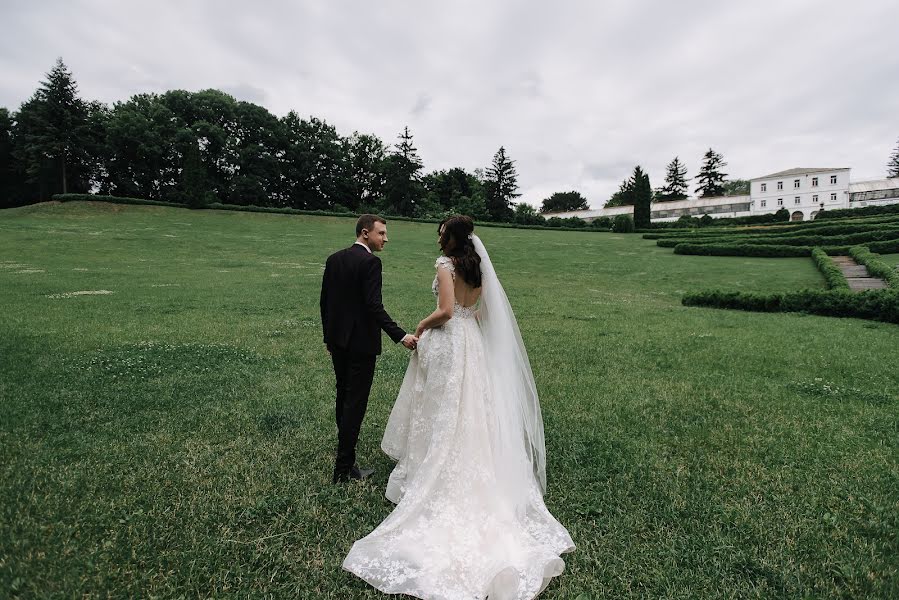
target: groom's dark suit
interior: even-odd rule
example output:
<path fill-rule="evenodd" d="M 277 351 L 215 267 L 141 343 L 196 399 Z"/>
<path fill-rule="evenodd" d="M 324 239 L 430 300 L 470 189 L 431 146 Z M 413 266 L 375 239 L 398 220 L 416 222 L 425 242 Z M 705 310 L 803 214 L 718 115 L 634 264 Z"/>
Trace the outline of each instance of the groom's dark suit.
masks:
<path fill-rule="evenodd" d="M 336 421 L 338 429 L 338 445 L 334 476 L 335 481 L 348 477 L 355 462 L 355 449 L 360 429 L 366 410 L 374 373 L 376 356 L 381 352 L 381 332 L 382 328 L 395 343 L 401 341 L 406 334 L 388 315 L 382 304 L 382 268 L 380 259 L 359 243 L 330 255 L 326 262 L 322 283 L 320 304 L 325 343 L 330 351 L 336 378 Z"/>

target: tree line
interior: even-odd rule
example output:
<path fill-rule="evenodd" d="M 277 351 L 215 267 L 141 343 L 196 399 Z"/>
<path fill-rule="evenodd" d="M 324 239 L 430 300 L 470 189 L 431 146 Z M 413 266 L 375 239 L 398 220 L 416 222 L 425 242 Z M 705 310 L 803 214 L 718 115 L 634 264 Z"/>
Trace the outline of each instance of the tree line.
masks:
<path fill-rule="evenodd" d="M 450 213 L 465 213 L 477 219 L 536 225 L 558 223 L 558 219 L 546 219 L 542 213 L 587 210 L 589 201 L 578 191 L 556 192 L 538 207 L 514 200 L 519 197 L 516 166 L 502 146 L 487 167 L 469 172 L 462 167 L 426 172 L 407 126 L 390 146 L 375 135 L 357 132 L 345 137 L 325 121 L 314 117 L 302 118 L 293 110 L 280 119 L 264 108 L 213 89 L 196 92 L 174 90 L 159 94 L 139 94 L 111 106 L 80 98 L 74 77 L 60 58 L 35 92 L 15 113 L 0 107 L 0 208 L 47 200 L 57 193 L 92 193 L 184 203 L 196 207 L 214 203 L 350 212 L 370 212 L 413 217 L 437 217 Z M 635 219 L 641 227 L 648 203 L 687 199 L 687 168 L 676 156 L 667 166 L 664 186 L 652 190 L 648 176 L 639 165 L 604 206 L 635 205 Z M 728 180 L 722 155 L 709 148 L 696 179 L 699 197 L 749 194 L 749 182 L 741 179 Z M 899 145 L 888 163 L 888 176 L 899 177 Z"/>
<path fill-rule="evenodd" d="M 544 220 L 531 206 L 513 203 L 519 197 L 516 166 L 502 146 L 486 168 L 472 173 L 460 167 L 426 173 L 408 126 L 402 130 L 391 147 L 375 135 L 357 132 L 345 137 L 325 121 L 315 117 L 302 118 L 293 110 L 280 119 L 264 108 L 213 89 L 196 92 L 174 90 L 159 94 L 139 94 L 111 106 L 80 98 L 75 78 L 60 58 L 36 91 L 15 113 L 0 107 L 0 208 L 48 200 L 56 193 L 91 193 L 183 203 L 197 207 L 216 202 L 229 204 L 331 211 L 370 212 L 413 217 L 432 217 L 454 212 L 468 214 L 478 220 L 540 222 Z"/>

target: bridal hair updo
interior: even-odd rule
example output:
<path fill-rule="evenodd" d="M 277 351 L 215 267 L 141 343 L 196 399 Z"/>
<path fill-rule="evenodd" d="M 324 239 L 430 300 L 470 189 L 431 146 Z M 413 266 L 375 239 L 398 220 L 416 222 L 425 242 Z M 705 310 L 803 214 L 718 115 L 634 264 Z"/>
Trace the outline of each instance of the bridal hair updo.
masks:
<path fill-rule="evenodd" d="M 474 229 L 474 223 L 470 217 L 462 215 L 455 215 L 445 219 L 438 225 L 439 241 L 443 254 L 452 259 L 456 272 L 462 277 L 465 282 L 475 288 L 481 288 L 481 281 L 480 256 L 476 253 L 473 242 L 471 237 Z"/>

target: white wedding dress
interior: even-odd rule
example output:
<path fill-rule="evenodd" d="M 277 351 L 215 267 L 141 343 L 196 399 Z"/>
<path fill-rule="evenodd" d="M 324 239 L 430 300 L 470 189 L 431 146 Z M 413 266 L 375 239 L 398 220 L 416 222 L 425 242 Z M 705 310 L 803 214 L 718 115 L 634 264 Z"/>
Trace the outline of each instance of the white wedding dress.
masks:
<path fill-rule="evenodd" d="M 520 430 L 514 407 L 508 409 L 507 396 L 491 371 L 502 363 L 490 360 L 475 309 L 455 304 L 452 318 L 441 327 L 425 331 L 413 354 L 385 431 L 381 448 L 398 463 L 389 478 L 385 495 L 398 506 L 372 533 L 354 544 L 342 566 L 383 592 L 406 594 L 426 599 L 530 599 L 538 595 L 565 566 L 559 555 L 575 549 L 570 535 L 544 506 L 542 487 L 542 462 L 525 449 L 527 433 Z M 483 293 L 480 303 L 483 310 L 488 291 L 503 292 L 484 250 L 482 259 Z M 453 271 L 452 260 L 441 256 L 435 267 Z M 540 451 L 542 447 L 542 422 L 537 411 Z M 510 422 L 519 435 L 508 436 Z"/>

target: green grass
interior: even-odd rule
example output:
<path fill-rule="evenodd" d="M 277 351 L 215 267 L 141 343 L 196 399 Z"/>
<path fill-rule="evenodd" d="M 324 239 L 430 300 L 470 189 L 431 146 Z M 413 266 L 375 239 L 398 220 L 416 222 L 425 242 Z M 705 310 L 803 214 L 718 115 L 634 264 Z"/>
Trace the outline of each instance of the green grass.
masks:
<path fill-rule="evenodd" d="M 388 344 L 381 358 L 359 448 L 361 461 L 378 469 L 372 483 L 336 487 L 329 484 L 335 440 L 331 367 L 321 342 L 317 305 L 322 263 L 329 253 L 352 242 L 352 220 L 68 202 L 0 211 L 0 597 L 247 597 L 378 598 L 379 594 L 339 568 L 352 542 L 372 530 L 392 509 L 382 492 L 392 463 L 378 451 L 381 434 L 408 360 L 405 349 Z M 791 598 L 885 598 L 899 595 L 899 327 L 881 323 L 790 314 L 767 314 L 682 307 L 679 299 L 688 290 L 714 288 L 766 292 L 825 287 L 811 260 L 680 256 L 638 236 L 487 228 L 481 231 L 519 318 L 541 396 L 547 433 L 549 509 L 571 532 L 578 548 L 542 597 Z M 433 225 L 391 222 L 384 262 L 384 304 L 407 329 L 430 311 L 436 232 Z M 59 297 L 70 292 L 99 290 L 112 294 Z"/>

